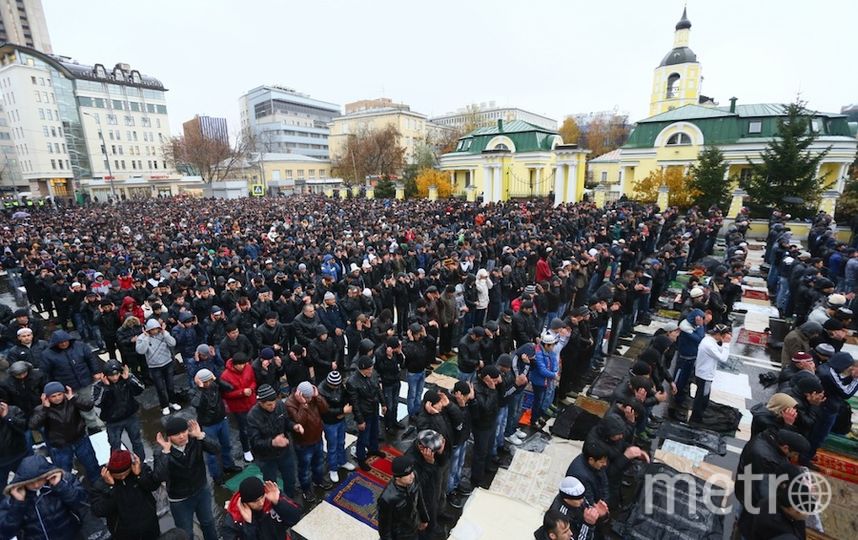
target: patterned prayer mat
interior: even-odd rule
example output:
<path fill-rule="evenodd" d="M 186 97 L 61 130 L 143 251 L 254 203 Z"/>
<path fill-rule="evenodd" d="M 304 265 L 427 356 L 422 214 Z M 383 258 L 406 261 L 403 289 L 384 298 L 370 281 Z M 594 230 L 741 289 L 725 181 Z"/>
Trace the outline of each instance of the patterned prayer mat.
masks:
<path fill-rule="evenodd" d="M 383 458 L 376 456 L 368 456 L 367 462 L 371 468 L 368 472 L 358 468 L 356 472 L 376 482 L 381 482 L 384 486 L 392 479 L 392 460 L 396 457 L 402 455 L 402 452 L 389 445 L 382 445 L 380 448 L 387 456 Z"/>
<path fill-rule="evenodd" d="M 739 333 L 737 340 L 738 343 L 742 344 L 766 347 L 768 340 L 768 334 L 761 332 L 757 332 L 751 331 L 745 328 L 742 328 Z"/>
<path fill-rule="evenodd" d="M 385 487 L 380 481 L 372 479 L 367 476 L 353 472 L 336 488 L 327 496 L 326 501 L 340 509 L 356 519 L 376 529 L 378 528 L 378 512 L 376 502 Z"/>

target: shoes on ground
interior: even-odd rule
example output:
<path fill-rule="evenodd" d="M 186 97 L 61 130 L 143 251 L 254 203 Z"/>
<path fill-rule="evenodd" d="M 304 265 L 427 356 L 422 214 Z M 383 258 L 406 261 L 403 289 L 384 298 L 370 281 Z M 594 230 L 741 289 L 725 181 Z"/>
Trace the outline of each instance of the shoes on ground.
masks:
<path fill-rule="evenodd" d="M 170 408 L 168 407 L 164 407 L 162 410 L 162 415 L 165 416 L 169 415 L 170 413 Z"/>
<path fill-rule="evenodd" d="M 247 451 L 249 452 L 244 452 L 243 457 L 246 463 L 247 462 L 251 462 L 255 459 L 254 458 L 251 452 Z"/>
<path fill-rule="evenodd" d="M 349 471 L 354 471 L 356 467 L 355 466 L 355 465 L 350 462 L 346 461 L 341 467 L 346 470 Z"/>
<path fill-rule="evenodd" d="M 513 434 L 505 438 L 506 441 L 511 444 L 515 446 L 518 446 L 522 444 L 522 440 L 517 437 Z"/>
<path fill-rule="evenodd" d="M 312 488 L 306 492 L 303 493 L 303 501 L 305 505 L 315 504 L 318 500 L 314 493 L 312 492 Z"/>
<path fill-rule="evenodd" d="M 180 411 L 182 408 L 179 404 L 173 403 L 171 403 L 170 406 L 174 411 Z"/>
<path fill-rule="evenodd" d="M 333 470 L 329 472 L 329 477 L 332 483 L 338 483 L 339 481 L 339 475 L 337 471 Z"/>
<path fill-rule="evenodd" d="M 322 483 L 317 483 L 316 486 L 325 491 L 329 490 L 333 487 L 333 483 L 327 479 L 323 479 Z"/>
<path fill-rule="evenodd" d="M 243 469 L 240 467 L 236 465 L 231 465 L 233 466 L 225 467 L 224 470 L 225 473 L 234 474 L 241 472 Z"/>

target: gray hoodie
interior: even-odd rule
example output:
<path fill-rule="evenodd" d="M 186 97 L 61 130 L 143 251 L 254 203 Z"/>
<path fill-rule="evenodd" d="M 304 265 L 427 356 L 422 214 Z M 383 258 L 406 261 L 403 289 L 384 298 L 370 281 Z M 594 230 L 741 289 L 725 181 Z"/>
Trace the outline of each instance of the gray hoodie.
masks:
<path fill-rule="evenodd" d="M 173 361 L 173 354 L 172 349 L 176 344 L 175 338 L 167 332 L 163 331 L 154 336 L 145 333 L 138 336 L 135 347 L 136 353 L 145 355 L 148 368 L 157 368 L 165 366 Z"/>

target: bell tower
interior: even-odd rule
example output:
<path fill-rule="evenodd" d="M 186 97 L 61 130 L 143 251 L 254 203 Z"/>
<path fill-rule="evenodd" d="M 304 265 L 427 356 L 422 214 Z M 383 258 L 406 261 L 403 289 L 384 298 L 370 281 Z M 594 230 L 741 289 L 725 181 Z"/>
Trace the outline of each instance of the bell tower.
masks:
<path fill-rule="evenodd" d="M 681 18 L 675 27 L 673 49 L 667 53 L 659 65 L 654 71 L 649 114 L 653 116 L 687 104 L 698 104 L 702 79 L 700 64 L 695 54 L 689 47 L 691 23 L 687 16 L 687 11 L 684 7 Z"/>

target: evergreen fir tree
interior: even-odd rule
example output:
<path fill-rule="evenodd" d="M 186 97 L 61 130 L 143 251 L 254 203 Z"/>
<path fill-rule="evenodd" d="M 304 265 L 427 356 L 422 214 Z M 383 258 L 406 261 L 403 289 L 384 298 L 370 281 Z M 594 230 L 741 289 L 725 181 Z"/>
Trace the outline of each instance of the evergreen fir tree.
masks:
<path fill-rule="evenodd" d="M 787 117 L 779 119 L 777 133 L 761 156 L 762 163 L 750 163 L 752 174 L 744 187 L 748 192 L 754 204 L 771 208 L 777 207 L 796 215 L 802 215 L 817 207 L 823 187 L 817 175 L 817 167 L 830 148 L 818 153 L 812 154 L 808 150 L 818 136 L 810 129 L 811 116 L 805 107 L 805 102 L 798 101 L 784 107 Z M 800 204 L 797 199 L 804 200 Z"/>
<path fill-rule="evenodd" d="M 698 155 L 698 162 L 690 168 L 689 188 L 697 192 L 695 203 L 703 209 L 709 209 L 713 204 L 724 210 L 730 199 L 730 182 L 724 179 L 728 166 L 724 161 L 723 153 L 716 146 L 708 146 Z"/>

